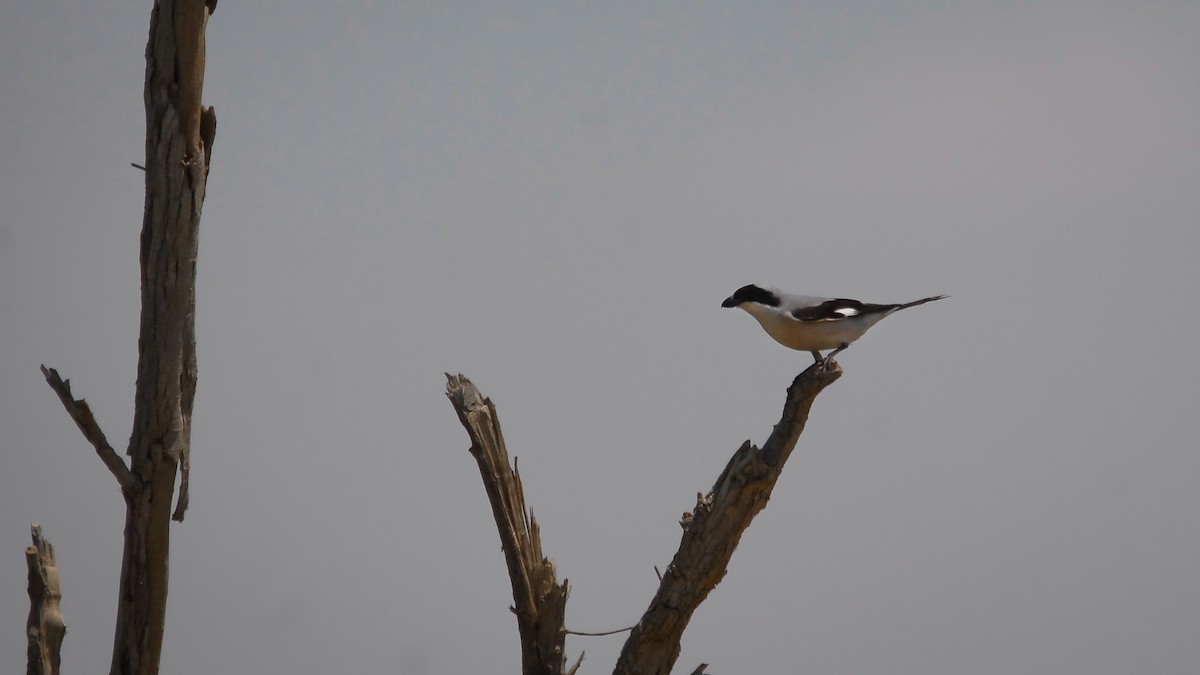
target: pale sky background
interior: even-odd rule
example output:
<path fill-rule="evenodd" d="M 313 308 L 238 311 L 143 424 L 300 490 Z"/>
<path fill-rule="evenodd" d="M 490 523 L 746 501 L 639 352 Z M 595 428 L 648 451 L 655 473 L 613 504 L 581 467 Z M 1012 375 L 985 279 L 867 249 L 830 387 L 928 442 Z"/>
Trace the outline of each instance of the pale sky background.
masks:
<path fill-rule="evenodd" d="M 202 226 L 198 287 L 199 388 L 195 407 L 191 510 L 172 532 L 172 578 L 162 670 L 170 675 L 519 672 L 518 637 L 498 538 L 465 434 L 444 396 L 443 371 L 466 373 L 496 404 L 549 553 L 572 584 L 568 627 L 591 632 L 634 624 L 680 540 L 678 521 L 746 437 L 761 444 L 779 415 L 786 385 L 812 359 L 772 343 L 747 315 L 718 306 L 733 289 L 754 281 L 798 292 L 894 303 L 945 292 L 953 298 L 892 316 L 839 358 L 847 374 L 822 396 L 768 507 L 742 541 L 725 580 L 693 618 L 676 672 L 742 673 L 1193 673 L 1200 660 L 1200 392 L 1200 5 L 1194 2 L 800 3 L 245 3 L 223 0 L 209 25 L 205 103 L 217 106 L 219 125 Z M 0 673 L 23 671 L 27 527 L 36 520 L 58 550 L 67 626 L 64 672 L 103 672 L 110 660 L 124 513 L 118 487 L 43 381 L 38 364 L 59 368 L 121 449 L 131 428 L 138 317 L 138 234 L 142 218 L 143 78 L 149 2 L 2 2 L 0 28 Z M 570 658 L 586 649 L 583 674 L 610 672 L 623 636 L 568 639 Z"/>

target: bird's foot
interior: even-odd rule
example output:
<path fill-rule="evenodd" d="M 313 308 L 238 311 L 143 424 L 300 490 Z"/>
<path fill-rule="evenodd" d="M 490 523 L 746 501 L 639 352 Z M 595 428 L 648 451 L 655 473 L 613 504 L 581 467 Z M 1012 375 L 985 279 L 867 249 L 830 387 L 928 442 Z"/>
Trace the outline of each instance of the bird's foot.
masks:
<path fill-rule="evenodd" d="M 836 349 L 831 352 L 823 359 L 819 361 L 823 370 L 831 370 L 834 368 L 838 367 L 834 357 L 849 346 L 849 342 L 844 342 Z"/>

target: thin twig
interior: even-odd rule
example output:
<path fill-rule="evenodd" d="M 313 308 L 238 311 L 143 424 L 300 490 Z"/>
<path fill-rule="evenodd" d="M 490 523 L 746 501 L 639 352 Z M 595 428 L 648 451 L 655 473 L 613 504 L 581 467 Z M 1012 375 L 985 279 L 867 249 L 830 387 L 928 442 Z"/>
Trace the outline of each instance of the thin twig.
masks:
<path fill-rule="evenodd" d="M 588 632 L 576 631 L 564 628 L 564 633 L 581 636 L 606 636 L 624 632 L 630 631 L 636 626 L 632 626 L 628 627 L 601 632 Z"/>
<path fill-rule="evenodd" d="M 582 664 L 583 660 L 584 660 L 585 652 L 581 651 L 579 656 L 574 665 L 567 670 L 566 675 L 575 675 Z"/>

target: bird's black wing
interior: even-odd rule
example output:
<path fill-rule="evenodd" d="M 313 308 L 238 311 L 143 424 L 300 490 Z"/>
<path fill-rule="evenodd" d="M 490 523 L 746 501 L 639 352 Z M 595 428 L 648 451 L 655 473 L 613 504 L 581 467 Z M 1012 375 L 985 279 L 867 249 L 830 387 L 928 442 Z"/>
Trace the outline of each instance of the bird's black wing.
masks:
<path fill-rule="evenodd" d="M 797 320 L 815 322 L 844 320 L 852 317 L 870 314 L 890 312 L 895 309 L 898 305 L 880 305 L 864 303 L 860 301 L 851 299 L 833 299 L 814 306 L 795 309 L 790 312 L 791 316 Z"/>

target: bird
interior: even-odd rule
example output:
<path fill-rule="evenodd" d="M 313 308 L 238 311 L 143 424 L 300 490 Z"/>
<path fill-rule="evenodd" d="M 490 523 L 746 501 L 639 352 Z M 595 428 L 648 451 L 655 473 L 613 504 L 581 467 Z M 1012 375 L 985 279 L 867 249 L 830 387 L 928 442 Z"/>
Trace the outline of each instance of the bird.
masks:
<path fill-rule="evenodd" d="M 724 308 L 741 308 L 755 318 L 769 336 L 784 346 L 796 350 L 810 352 L 818 365 L 826 367 L 833 363 L 833 357 L 845 349 L 879 321 L 897 311 L 949 297 L 942 294 L 906 303 L 894 304 L 870 304 L 851 299 L 806 296 L 784 293 L 774 288 L 751 284 L 742 287 L 721 303 Z M 821 350 L 834 350 L 825 357 L 821 356 Z"/>

